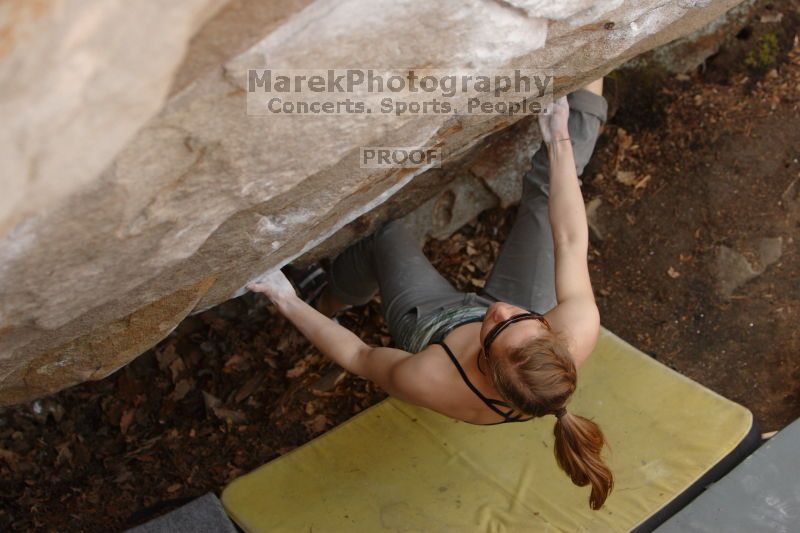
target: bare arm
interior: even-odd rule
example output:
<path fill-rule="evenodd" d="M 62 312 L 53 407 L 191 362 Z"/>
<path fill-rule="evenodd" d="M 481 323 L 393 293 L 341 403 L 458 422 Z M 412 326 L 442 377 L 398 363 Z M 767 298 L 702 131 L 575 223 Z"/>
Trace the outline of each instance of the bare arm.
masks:
<path fill-rule="evenodd" d="M 280 312 L 324 355 L 340 365 L 347 371 L 374 382 L 389 394 L 411 403 L 428 406 L 431 397 L 429 383 L 425 378 L 428 373 L 419 367 L 422 363 L 421 358 L 402 350 L 370 346 L 365 343 L 355 334 L 319 312 L 298 297 L 289 283 L 279 270 L 263 281 L 247 285 L 251 290 L 265 294 L 277 307 Z"/>
<path fill-rule="evenodd" d="M 285 317 L 316 347 L 327 357 L 337 363 L 347 371 L 367 378 L 369 364 L 366 356 L 371 348 L 352 332 L 319 312 L 295 295 L 273 300 L 281 314 Z"/>
<path fill-rule="evenodd" d="M 540 120 L 548 152 L 550 171 L 550 187 L 549 210 L 554 242 L 556 295 L 558 304 L 547 316 L 556 328 L 566 332 L 576 364 L 580 366 L 595 346 L 599 330 L 599 313 L 595 302 L 590 280 L 587 260 L 588 248 L 588 227 L 583 200 L 576 172 L 573 152 L 567 126 L 569 111 L 566 98 L 562 97 L 555 105 L 551 116 Z"/>

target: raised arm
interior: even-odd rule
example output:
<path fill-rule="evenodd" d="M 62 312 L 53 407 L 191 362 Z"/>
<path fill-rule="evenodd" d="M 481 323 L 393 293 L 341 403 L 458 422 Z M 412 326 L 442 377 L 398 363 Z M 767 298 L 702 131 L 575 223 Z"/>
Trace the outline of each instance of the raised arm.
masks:
<path fill-rule="evenodd" d="M 294 289 L 284 275 L 278 270 L 258 281 L 247 286 L 250 290 L 264 294 L 274 303 L 282 315 L 292 322 L 297 329 L 325 356 L 342 366 L 347 371 L 374 382 L 389 394 L 411 403 L 427 406 L 430 392 L 425 380 L 420 378 L 425 376 L 418 367 L 421 361 L 412 354 L 396 349 L 370 346 L 365 343 L 355 334 L 319 312 L 297 296 Z"/>
<path fill-rule="evenodd" d="M 577 176 L 574 157 L 568 129 L 569 108 L 566 97 L 562 97 L 555 102 L 550 116 L 540 116 L 540 125 L 548 153 L 550 173 L 549 215 L 553 234 L 557 307 L 548 314 L 549 320 L 558 329 L 566 332 L 572 353 L 578 366 L 587 358 L 596 343 L 599 330 L 599 313 L 595 302 L 588 270 L 588 227 L 584 204 Z"/>

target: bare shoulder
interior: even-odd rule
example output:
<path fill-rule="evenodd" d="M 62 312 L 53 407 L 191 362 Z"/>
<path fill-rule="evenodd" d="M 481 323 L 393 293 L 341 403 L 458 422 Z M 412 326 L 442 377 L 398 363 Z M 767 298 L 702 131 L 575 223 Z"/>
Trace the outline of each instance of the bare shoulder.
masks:
<path fill-rule="evenodd" d="M 412 394 L 416 400 L 412 402 L 457 419 L 466 420 L 475 420 L 483 405 L 476 405 L 476 398 L 463 383 L 455 368 L 442 347 L 437 345 L 431 345 L 412 357 L 404 364 L 399 377 L 410 384 Z"/>
<path fill-rule="evenodd" d="M 599 312 L 593 297 L 569 299 L 561 303 L 545 315 L 554 330 L 560 332 L 566 340 L 568 348 L 575 360 L 576 366 L 580 366 L 592 352 L 599 336 L 600 322 Z"/>
<path fill-rule="evenodd" d="M 437 357 L 435 351 L 438 347 L 430 346 L 415 354 L 403 353 L 404 357 L 400 358 L 392 365 L 390 374 L 387 378 L 385 383 L 380 384 L 388 393 L 410 403 L 427 407 L 435 407 L 439 391 L 441 391 L 446 378 L 446 370 L 441 363 L 441 357 Z M 401 352 L 391 348 L 377 348 L 372 350 L 375 357 L 391 357 L 393 352 Z"/>
<path fill-rule="evenodd" d="M 448 368 L 450 364 L 446 355 L 442 353 L 444 349 L 437 345 L 430 345 L 421 351 L 408 357 L 403 363 L 404 368 L 403 371 L 411 373 L 410 378 L 419 383 L 427 386 L 436 387 L 440 386 L 446 382 Z"/>

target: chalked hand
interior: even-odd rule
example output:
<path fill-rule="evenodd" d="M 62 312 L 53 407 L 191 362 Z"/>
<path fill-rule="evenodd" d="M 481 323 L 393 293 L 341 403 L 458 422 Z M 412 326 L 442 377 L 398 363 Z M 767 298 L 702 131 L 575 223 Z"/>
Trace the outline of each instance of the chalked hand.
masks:
<path fill-rule="evenodd" d="M 281 270 L 277 269 L 248 284 L 247 287 L 250 291 L 261 293 L 268 297 L 274 304 L 296 296 L 296 291 L 290 282 Z"/>
<path fill-rule="evenodd" d="M 548 144 L 564 139 L 569 139 L 568 123 L 569 115 L 569 105 L 566 96 L 562 96 L 550 104 L 546 104 L 547 114 L 542 113 L 538 115 L 538 120 L 542 135 L 543 141 Z"/>

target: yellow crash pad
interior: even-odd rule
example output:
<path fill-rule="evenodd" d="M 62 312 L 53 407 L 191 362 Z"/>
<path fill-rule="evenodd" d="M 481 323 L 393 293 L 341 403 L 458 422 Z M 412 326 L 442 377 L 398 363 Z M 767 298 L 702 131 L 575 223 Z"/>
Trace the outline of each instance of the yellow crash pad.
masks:
<path fill-rule="evenodd" d="M 522 423 L 479 427 L 392 399 L 385 400 L 303 446 L 234 481 L 223 492 L 222 501 L 229 514 L 246 532 L 431 531 L 465 532 L 568 531 L 621 531 L 653 527 L 648 518 L 666 513 L 682 495 L 721 462 L 739 448 L 753 428 L 751 412 L 660 364 L 604 329 L 594 353 L 580 370 L 578 387 L 569 410 L 595 420 L 602 428 L 612 448 L 606 456 L 616 480 L 615 489 L 600 511 L 592 511 L 588 505 L 589 489 L 576 487 L 556 465 L 553 452 L 553 416 Z"/>

